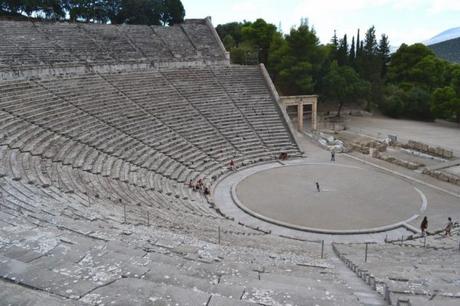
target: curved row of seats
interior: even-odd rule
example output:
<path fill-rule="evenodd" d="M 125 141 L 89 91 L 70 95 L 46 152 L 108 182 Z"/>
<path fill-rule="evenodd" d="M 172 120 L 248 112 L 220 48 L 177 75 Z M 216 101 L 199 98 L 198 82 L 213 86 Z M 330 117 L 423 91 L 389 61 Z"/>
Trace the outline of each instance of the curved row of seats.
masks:
<path fill-rule="evenodd" d="M 286 304 L 319 303 L 325 305 L 345 304 L 351 305 L 357 302 L 346 285 L 339 281 L 335 271 L 320 259 L 320 245 L 282 238 L 243 226 L 214 213 L 203 205 L 203 200 L 199 198 L 195 201 L 160 192 L 161 186 L 150 186 L 152 177 L 154 184 L 162 184 L 154 176 L 146 178 L 147 170 L 138 168 L 133 171 L 115 170 L 118 175 L 95 173 L 93 164 L 88 171 L 42 155 L 35 155 L 3 144 L 0 148 L 0 264 L 0 299 L 9 304 L 24 304 L 33 301 L 49 305 L 70 305 L 74 302 L 91 305 L 106 303 L 130 304 L 134 301 L 146 304 L 153 300 L 165 303 L 223 305 L 252 305 L 268 302 Z M 21 295 L 17 291 L 13 283 L 21 285 Z M 122 161 L 118 168 L 123 169 L 126 162 Z M 329 296 L 326 291 L 335 293 Z"/>
<path fill-rule="evenodd" d="M 169 194 L 157 189 L 169 186 L 165 182 L 164 186 L 161 181 L 157 182 L 158 186 L 144 186 L 108 177 L 104 177 L 48 160 L 44 161 L 33 156 L 29 153 L 21 153 L 19 150 L 1 146 L 2 182 L 1 187 L 2 191 L 3 209 L 8 208 L 15 211 L 22 211 L 40 218 L 41 214 L 58 216 L 70 206 L 76 211 L 83 213 L 91 206 L 97 211 L 100 218 L 105 218 L 116 214 L 115 223 L 121 223 L 125 221 L 125 208 L 127 223 L 146 225 L 148 221 L 153 227 L 180 228 L 186 231 L 193 231 L 197 237 L 206 237 L 206 233 L 216 231 L 219 226 L 225 227 L 233 232 L 248 235 L 261 235 L 262 232 L 239 226 L 223 218 L 207 207 L 201 198 L 187 188 L 176 190 L 177 194 Z M 147 221 L 147 212 L 151 220 Z M 188 197 L 195 197 L 195 201 Z"/>
<path fill-rule="evenodd" d="M 165 215 L 189 214 L 222 219 L 199 192 L 192 191 L 185 183 L 202 177 L 208 185 L 228 171 L 227 165 L 230 160 L 235 160 L 238 166 L 276 158 L 280 151 L 286 150 L 293 155 L 300 154 L 282 123 L 277 108 L 262 79 L 258 67 L 231 67 L 167 69 L 156 71 L 143 71 L 115 74 L 90 74 L 41 79 L 6 81 L 0 82 L 0 105 L 1 155 L 0 174 L 14 180 L 45 188 L 52 186 L 85 204 L 97 199 L 106 199 L 108 206 L 126 204 L 134 217 L 145 221 L 145 215 L 139 207 L 157 206 L 168 211 Z M 278 137 L 270 142 L 263 130 L 271 128 L 276 130 Z M 261 102 L 252 104 L 251 109 L 244 105 L 243 97 Z"/>
<path fill-rule="evenodd" d="M 150 209 L 150 226 L 143 220 L 133 218 L 135 208 L 141 210 L 138 205 L 130 210 L 127 223 L 123 222 L 123 215 L 106 200 L 97 199 L 87 204 L 76 198 L 76 194 L 66 193 L 53 185 L 48 188 L 42 188 L 7 177 L 0 178 L 0 186 L 3 197 L 0 204 L 0 301 L 10 304 L 26 304 L 32 302 L 50 305 L 71 305 L 75 302 L 91 305 L 104 304 L 127 304 L 136 303 L 147 304 L 153 301 L 178 304 L 239 305 L 251 305 L 270 302 L 280 304 L 298 304 L 309 303 L 327 305 L 343 304 L 351 305 L 357 302 L 345 284 L 339 282 L 334 270 L 319 258 L 319 248 L 314 250 L 303 242 L 253 234 L 249 231 L 243 232 L 225 222 L 218 223 L 222 226 L 221 246 L 217 245 L 217 232 L 211 228 L 216 225 L 211 218 L 204 219 L 195 215 L 173 216 L 171 211 L 153 207 L 144 207 L 144 218 L 146 209 Z M 16 290 L 15 282 L 21 286 L 20 295 Z M 329 296 L 325 291 L 335 292 Z"/>
<path fill-rule="evenodd" d="M 79 167 L 84 159 L 76 159 L 77 155 L 83 151 L 85 158 L 97 158 L 97 152 L 91 153 L 85 145 L 165 175 L 181 182 L 192 173 L 213 174 L 220 171 L 231 158 L 240 162 L 272 159 L 281 151 L 286 150 L 294 155 L 299 154 L 286 129 L 279 122 L 273 126 L 279 136 L 270 142 L 258 133 L 263 133 L 263 127 L 256 130 L 254 126 L 265 120 L 264 113 L 255 117 L 247 116 L 220 84 L 212 83 L 213 73 L 208 69 L 190 68 L 159 72 L 128 73 L 117 75 L 103 75 L 93 74 L 49 80 L 19 81 L 3 82 L 0 86 L 3 94 L 0 100 L 0 107 L 9 114 L 12 122 L 2 128 L 13 148 L 29 151 L 38 147 L 41 153 L 60 160 L 66 155 L 66 165 L 71 161 Z M 268 99 L 259 105 L 261 112 L 267 112 L 265 126 L 272 126 L 277 114 L 274 103 Z M 23 128 L 28 122 L 44 129 L 34 129 L 35 134 L 27 133 Z M 46 147 L 42 141 L 53 139 Z M 16 123 L 11 117 L 27 122 Z M 56 152 L 56 147 L 61 147 L 60 152 Z M 192 92 L 186 91 L 195 86 Z M 16 136 L 15 132 L 23 133 Z"/>
<path fill-rule="evenodd" d="M 14 71 L 57 68 L 130 64 L 164 64 L 170 62 L 218 62 L 226 60 L 225 53 L 212 33 L 212 27 L 206 19 L 187 20 L 182 24 L 169 27 L 156 26 L 92 24 L 12 21 L 0 20 L 0 48 L 1 52 L 0 63 L 0 71 Z"/>

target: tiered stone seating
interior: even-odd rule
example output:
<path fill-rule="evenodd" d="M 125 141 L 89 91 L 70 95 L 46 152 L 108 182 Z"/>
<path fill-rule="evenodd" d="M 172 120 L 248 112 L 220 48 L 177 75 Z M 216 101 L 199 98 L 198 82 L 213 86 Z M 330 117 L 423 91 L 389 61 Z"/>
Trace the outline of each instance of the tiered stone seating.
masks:
<path fill-rule="evenodd" d="M 54 139 L 53 147 L 60 146 L 55 158 L 78 168 L 90 169 L 100 153 L 109 153 L 140 166 L 145 165 L 151 153 L 157 151 L 156 164 L 151 164 L 149 169 L 157 171 L 172 179 L 184 182 L 195 172 L 209 174 L 220 171 L 230 159 L 243 161 L 250 160 L 271 159 L 288 145 L 293 149 L 293 145 L 288 143 L 289 137 L 285 129 L 277 132 L 281 138 L 275 138 L 275 145 L 267 142 L 267 136 L 260 136 L 264 128 L 254 126 L 265 120 L 262 115 L 246 116 L 244 111 L 237 106 L 226 90 L 217 82 L 213 81 L 214 75 L 209 69 L 189 68 L 156 72 L 133 73 L 133 83 L 125 81 L 131 78 L 131 73 L 112 75 L 87 74 L 83 76 L 31 81 L 8 81 L 1 85 L 5 94 L 0 102 L 4 109 L 11 114 L 21 114 L 21 118 L 49 130 L 34 129 L 34 133 L 28 133 L 21 127 L 17 129 L 27 134 L 29 138 L 20 137 L 21 142 L 16 141 L 12 146 L 22 149 L 25 143 L 29 144 L 27 151 L 32 150 L 29 139 L 34 139 L 33 144 L 49 137 L 53 132 L 77 139 L 78 143 L 67 142 L 61 146 L 57 142 L 66 141 L 62 137 Z M 276 112 L 273 102 L 267 99 L 264 104 L 272 112 L 264 126 L 268 127 L 274 120 Z M 159 83 L 158 91 L 150 86 L 150 82 Z M 92 146 L 99 150 L 93 151 L 83 145 Z M 177 110 L 184 111 L 189 110 L 181 117 Z M 58 121 L 71 116 L 72 121 Z M 172 98 L 177 104 L 166 103 Z M 191 84 L 197 88 L 199 84 L 203 88 L 194 89 Z M 108 136 L 114 141 L 105 141 Z"/>
<path fill-rule="evenodd" d="M 106 67 L 97 70 L 106 69 L 110 65 L 116 70 L 124 69 L 119 65 L 139 65 L 143 67 L 160 66 L 166 66 L 170 63 L 183 63 L 180 65 L 194 65 L 206 63 L 224 63 L 228 62 L 225 51 L 213 34 L 214 30 L 208 20 L 196 20 L 185 21 L 183 25 L 177 25 L 169 27 L 154 26 L 112 25 L 92 25 L 74 23 L 33 22 L 0 20 L 0 34 L 2 38 L 0 55 L 0 72 L 7 72 L 3 78 L 10 78 L 14 75 L 34 75 L 57 74 L 67 71 L 71 73 L 83 72 L 89 67 Z M 33 69 L 39 72 L 32 73 Z"/>
<path fill-rule="evenodd" d="M 167 46 L 154 31 L 152 27 L 147 27 L 135 25 L 121 25 L 118 29 L 122 34 L 126 36 L 141 53 L 145 57 L 151 59 L 155 61 L 167 61 L 167 59 L 172 57 L 173 55 Z"/>
<path fill-rule="evenodd" d="M 181 27 L 187 35 L 189 39 L 193 42 L 195 48 L 206 58 L 217 58 L 221 51 L 221 49 L 218 44 L 215 43 L 215 38 L 209 30 L 209 25 L 207 24 L 207 20 L 197 19 L 188 19 L 185 23 L 181 24 Z"/>
<path fill-rule="evenodd" d="M 120 31 L 120 27 L 107 27 L 106 25 L 98 24 L 82 24 L 78 26 L 82 29 L 82 33 L 86 33 L 88 37 L 92 40 L 95 45 L 104 50 L 103 52 L 107 53 L 111 58 L 116 59 L 117 62 L 121 63 L 125 62 L 128 63 L 132 61 L 134 63 L 141 61 L 145 56 L 139 48 L 135 44 L 131 42 L 128 35 L 123 35 Z"/>
<path fill-rule="evenodd" d="M 175 58 L 191 58 L 191 59 L 200 57 L 196 49 L 185 33 L 180 26 L 175 26 L 171 27 L 157 27 L 151 28 L 154 30 L 155 34 L 159 36 L 162 41 L 164 41 L 168 48 Z"/>
<path fill-rule="evenodd" d="M 317 303 L 324 305 L 353 304 L 357 302 L 347 287 L 337 280 L 334 270 L 302 243 L 297 241 L 271 237 L 269 247 L 266 235 L 251 235 L 251 231 L 233 227 L 227 220 L 218 223 L 223 228 L 221 246 L 216 245 L 216 231 L 211 232 L 213 219 L 204 220 L 188 215 L 195 220 L 193 227 L 183 219 L 172 225 L 171 212 L 152 205 L 143 209 L 150 209 L 150 226 L 143 220 L 133 218 L 138 205 L 130 208 L 126 224 L 123 219 L 122 206 L 115 210 L 113 205 L 100 199 L 88 204 L 81 203 L 53 186 L 44 190 L 53 191 L 54 197 L 43 194 L 43 189 L 4 177 L 0 186 L 4 200 L 1 206 L 0 274 L 4 280 L 0 280 L 2 302 L 18 304 L 27 302 L 37 294 L 33 291 L 48 293 L 39 299 L 61 299 L 62 305 L 71 304 L 75 301 L 85 304 L 124 304 L 158 302 L 188 304 L 193 303 L 213 305 L 245 305 L 265 303 L 292 304 Z M 25 286 L 21 295 L 14 294 L 14 288 L 2 282 L 6 280 Z M 333 295 L 324 294 L 324 290 L 333 291 Z M 282 241 L 284 245 L 278 245 L 275 241 Z"/>
<path fill-rule="evenodd" d="M 4 71 L 8 71 L 22 69 L 37 69 L 51 65 L 42 61 L 38 55 L 42 51 L 47 49 L 52 50 L 56 48 L 40 33 L 36 33 L 32 23 L 28 23 L 9 21 L 0 21 L 0 32 L 2 33 L 0 62 L 5 66 L 10 68 Z M 30 44 L 31 33 L 34 33 L 34 45 Z"/>
<path fill-rule="evenodd" d="M 241 111 L 236 107 L 227 94 L 215 80 L 210 69 L 196 68 L 198 69 L 185 69 L 181 71 L 176 70 L 172 71 L 164 71 L 163 74 L 179 92 L 185 98 L 197 109 L 213 123 L 215 127 L 221 131 L 224 137 L 230 141 L 235 147 L 239 149 L 239 153 L 243 154 L 249 158 L 256 158 L 260 156 L 266 155 L 267 151 L 257 134 L 253 130 Z"/>
<path fill-rule="evenodd" d="M 260 72 L 259 67 L 245 66 L 230 66 L 214 69 L 212 69 L 214 75 L 231 99 L 249 121 L 252 126 L 257 132 L 264 144 L 272 150 L 279 151 L 284 151 L 289 154 L 298 154 L 298 148 L 296 148 L 292 139 L 287 132 L 287 128 L 279 118 L 279 112 L 273 98 L 270 94 L 264 81 L 260 76 Z"/>
<path fill-rule="evenodd" d="M 366 247 L 364 243 L 350 244 L 335 244 L 335 248 L 341 257 L 353 270 L 386 298 L 389 303 L 405 303 L 409 301 L 411 305 L 458 305 L 459 292 L 457 283 L 458 277 L 458 268 L 460 264 L 458 257 L 458 242 L 459 234 L 456 230 L 451 238 L 440 235 L 432 236 L 425 240 L 424 238 L 384 244 L 368 244 L 367 262 L 365 262 L 365 251 Z"/>
<path fill-rule="evenodd" d="M 181 303 L 195 305 L 300 304 L 355 304 L 356 300 L 345 285 L 338 281 L 334 270 L 318 257 L 320 252 L 299 241 L 282 238 L 227 218 L 204 195 L 189 188 L 187 182 L 201 178 L 209 185 L 228 172 L 227 163 L 233 159 L 240 166 L 273 159 L 287 149 L 292 157 L 300 154 L 284 125 L 258 68 L 229 66 L 228 59 L 208 20 L 192 20 L 169 28 L 127 25 L 100 25 L 0 21 L 0 204 L 0 304 L 28 304 L 31 300 L 48 305 Z M 22 292 L 19 296 L 14 282 L 21 285 Z M 334 291 L 334 295 L 324 294 L 324 290 Z"/>

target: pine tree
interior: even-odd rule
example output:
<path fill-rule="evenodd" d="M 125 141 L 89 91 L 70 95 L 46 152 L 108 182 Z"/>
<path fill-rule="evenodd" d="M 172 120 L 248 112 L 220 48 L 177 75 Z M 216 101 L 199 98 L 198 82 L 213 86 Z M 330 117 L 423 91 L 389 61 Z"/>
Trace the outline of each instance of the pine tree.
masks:
<path fill-rule="evenodd" d="M 338 40 L 336 30 L 334 30 L 334 32 L 333 36 L 330 41 L 331 50 L 330 51 L 330 61 L 337 60 L 338 52 L 339 41 Z"/>
<path fill-rule="evenodd" d="M 332 38 L 331 39 L 331 43 L 335 48 L 336 50 L 338 46 L 338 40 L 336 32 L 336 30 L 334 30 L 334 34 Z"/>
<path fill-rule="evenodd" d="M 163 9 L 161 20 L 164 25 L 172 25 L 176 24 L 181 23 L 184 21 L 185 14 L 185 10 L 182 3 L 181 4 L 181 0 L 164 0 L 162 9 Z"/>
<path fill-rule="evenodd" d="M 375 27 L 373 26 L 367 30 L 365 37 L 365 41 L 363 50 L 362 50 L 365 56 L 370 57 L 377 55 L 377 41 L 375 33 Z"/>

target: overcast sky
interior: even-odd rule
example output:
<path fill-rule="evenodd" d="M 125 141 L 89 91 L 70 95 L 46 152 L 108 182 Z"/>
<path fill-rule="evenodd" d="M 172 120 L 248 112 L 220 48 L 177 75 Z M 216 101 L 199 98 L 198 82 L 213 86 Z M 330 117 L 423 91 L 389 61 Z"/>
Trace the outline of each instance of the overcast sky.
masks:
<path fill-rule="evenodd" d="M 186 18 L 202 18 L 211 15 L 214 26 L 233 21 L 253 21 L 258 18 L 262 18 L 271 23 L 277 25 L 281 24 L 283 32 L 288 33 L 291 27 L 299 24 L 302 17 L 307 17 L 310 25 L 314 27 L 322 43 L 328 43 L 336 28 L 339 37 L 346 33 L 351 36 L 355 34 L 357 27 L 364 31 L 372 25 L 376 27 L 378 37 L 382 33 L 386 33 L 389 37 L 391 45 L 396 47 L 403 43 L 409 44 L 426 40 L 449 28 L 460 27 L 460 0 L 306 0 L 182 0 L 186 13 Z"/>

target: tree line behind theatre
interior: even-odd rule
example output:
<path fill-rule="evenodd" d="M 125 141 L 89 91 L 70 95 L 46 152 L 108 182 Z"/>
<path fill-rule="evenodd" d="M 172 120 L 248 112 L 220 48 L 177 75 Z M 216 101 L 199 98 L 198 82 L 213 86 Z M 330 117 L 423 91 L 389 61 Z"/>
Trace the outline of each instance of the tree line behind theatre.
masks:
<path fill-rule="evenodd" d="M 402 45 L 392 55 L 390 51 L 390 38 L 384 34 L 377 38 L 376 29 L 372 26 L 363 33 L 358 30 L 351 38 L 345 34 L 341 39 L 333 32 L 330 42 L 321 45 L 313 27 L 309 26 L 308 21 L 304 19 L 299 26 L 291 28 L 288 34 L 283 34 L 279 27 L 259 19 L 253 22 L 233 22 L 217 26 L 217 31 L 225 46 L 230 53 L 232 62 L 236 64 L 252 64 L 260 62 L 265 64 L 279 92 L 283 95 L 319 94 L 321 100 L 337 106 L 339 116 L 343 105 L 354 103 L 369 111 L 378 110 L 391 117 L 432 121 L 437 118 L 460 122 L 460 65 L 438 58 L 431 49 L 422 44 Z"/>

